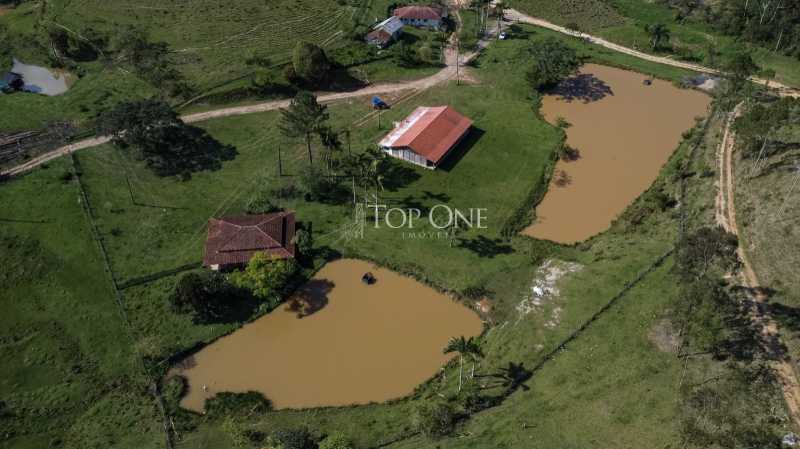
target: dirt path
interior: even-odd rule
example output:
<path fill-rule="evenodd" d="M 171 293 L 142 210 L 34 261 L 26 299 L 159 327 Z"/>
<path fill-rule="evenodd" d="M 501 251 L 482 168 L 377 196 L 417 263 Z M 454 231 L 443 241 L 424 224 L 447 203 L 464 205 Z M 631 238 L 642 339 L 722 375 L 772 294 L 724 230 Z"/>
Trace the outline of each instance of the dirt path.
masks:
<path fill-rule="evenodd" d="M 578 31 L 571 30 L 539 18 L 530 16 L 513 9 L 506 9 L 506 19 L 513 21 L 530 24 L 582 39 L 594 44 L 622 53 L 644 60 L 703 73 L 718 75 L 722 73 L 719 70 L 692 63 L 676 60 L 671 58 L 653 55 L 626 47 L 609 41 L 602 38 Z M 752 76 L 750 81 L 770 87 L 780 92 L 784 96 L 800 97 L 800 91 L 780 83 Z"/>
<path fill-rule="evenodd" d="M 458 56 L 455 50 L 450 45 L 445 51 L 446 67 L 432 76 L 410 82 L 380 84 L 353 91 L 332 93 L 318 92 L 318 97 L 321 102 L 328 103 L 363 96 L 391 93 L 406 90 L 424 90 L 456 77 L 457 67 L 463 67 L 496 37 L 498 30 L 490 30 L 487 36 L 478 43 L 478 48 L 475 52 Z M 505 19 L 534 25 L 586 40 L 597 45 L 644 60 L 705 73 L 718 74 L 717 70 L 699 65 L 652 55 L 619 45 L 601 38 L 584 33 L 571 30 L 539 18 L 529 16 L 512 9 L 506 9 Z M 75 151 L 103 144 L 109 141 L 108 137 L 100 136 L 71 144 L 51 151 L 1 173 L 4 176 L 15 176 L 57 158 Z M 186 115 L 181 118 L 186 122 L 191 123 L 217 118 L 276 110 L 289 104 L 289 100 L 279 100 L 245 106 L 231 107 Z M 800 97 L 800 91 L 776 82 L 752 77 L 752 81 L 769 86 L 785 96 Z M 464 4 L 464 0 L 454 0 L 454 5 Z"/>
<path fill-rule="evenodd" d="M 352 98 L 405 91 L 417 92 L 428 89 L 452 79 L 496 37 L 498 30 L 491 30 L 478 44 L 477 50 L 466 54 L 458 54 L 454 46 L 450 45 L 445 48 L 445 67 L 435 74 L 425 78 L 406 82 L 378 84 L 347 92 L 317 92 L 318 100 L 323 103 L 331 103 Z M 110 141 L 110 136 L 99 136 L 61 147 L 31 159 L 22 164 L 2 172 L 2 176 L 16 176 L 55 159 L 79 150 L 101 145 Z M 286 99 L 266 102 L 244 106 L 231 107 L 185 115 L 180 118 L 187 123 L 194 123 L 217 118 L 271 111 L 287 107 L 290 100 Z"/>
<path fill-rule="evenodd" d="M 736 220 L 733 159 L 733 153 L 735 146 L 735 134 L 731 127 L 736 118 L 742 114 L 743 103 L 739 103 L 729 115 L 726 121 L 724 133 L 717 152 L 718 172 L 718 191 L 716 201 L 716 220 L 725 230 L 738 236 L 739 232 Z M 753 299 L 752 314 L 753 321 L 760 326 L 769 348 L 780 348 L 778 326 L 774 319 L 762 306 L 767 299 L 756 274 L 748 259 L 747 254 L 740 242 L 737 252 L 743 266 L 739 274 L 742 282 L 750 290 Z M 800 384 L 791 358 L 780 350 L 772 351 L 773 366 L 781 383 L 784 397 L 792 420 L 796 428 L 800 428 Z"/>

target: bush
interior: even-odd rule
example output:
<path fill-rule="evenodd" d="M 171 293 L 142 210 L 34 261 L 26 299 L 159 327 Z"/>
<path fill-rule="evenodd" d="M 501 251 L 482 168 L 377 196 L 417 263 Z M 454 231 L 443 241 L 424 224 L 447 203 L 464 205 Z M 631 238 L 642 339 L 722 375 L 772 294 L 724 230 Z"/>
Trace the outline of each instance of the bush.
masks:
<path fill-rule="evenodd" d="M 289 429 L 282 429 L 273 433 L 273 438 L 276 440 L 282 445 L 283 449 L 314 449 L 316 444 L 307 428 L 291 428 Z"/>
<path fill-rule="evenodd" d="M 259 251 L 252 257 L 245 270 L 232 273 L 229 278 L 234 286 L 251 291 L 254 296 L 268 301 L 274 305 L 278 304 L 290 279 L 297 270 L 297 265 L 294 259 L 277 259 Z"/>
<path fill-rule="evenodd" d="M 451 405 L 442 401 L 432 401 L 430 402 L 423 402 L 417 405 L 412 414 L 412 426 L 417 430 L 427 437 L 436 438 L 445 436 L 450 434 L 454 429 L 456 421 L 456 414 Z"/>
<path fill-rule="evenodd" d="M 319 449 L 354 449 L 349 439 L 341 432 L 335 432 L 330 435 L 320 442 Z"/>
<path fill-rule="evenodd" d="M 260 393 L 253 391 L 248 391 L 244 393 L 220 392 L 213 397 L 206 400 L 205 405 L 205 409 L 208 415 L 214 417 L 220 416 L 240 415 L 263 414 L 272 409 L 272 403 Z"/>

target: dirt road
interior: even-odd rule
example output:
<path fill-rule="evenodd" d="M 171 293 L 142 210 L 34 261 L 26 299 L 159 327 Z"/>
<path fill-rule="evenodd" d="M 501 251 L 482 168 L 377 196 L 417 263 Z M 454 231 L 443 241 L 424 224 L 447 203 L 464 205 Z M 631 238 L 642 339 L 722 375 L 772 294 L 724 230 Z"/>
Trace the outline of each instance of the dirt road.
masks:
<path fill-rule="evenodd" d="M 495 38 L 498 30 L 490 30 L 490 34 L 479 42 L 477 51 L 456 57 L 457 53 L 451 46 L 446 49 L 446 66 L 434 75 L 418 80 L 401 83 L 380 84 L 353 91 L 332 93 L 318 92 L 318 99 L 322 102 L 329 103 L 341 100 L 363 96 L 391 93 L 406 90 L 424 90 L 456 77 L 457 67 L 463 67 Z M 513 9 L 507 9 L 505 16 L 506 21 L 526 23 L 545 28 L 564 34 L 580 38 L 612 50 L 645 60 L 704 73 L 719 74 L 717 70 L 699 65 L 652 55 L 613 43 L 602 38 L 565 28 L 542 19 L 526 15 Z M 288 105 L 288 100 L 280 100 L 245 106 L 231 107 L 186 115 L 181 118 L 186 122 L 191 123 L 217 118 L 275 110 Z M 56 149 L 3 172 L 2 176 L 15 176 L 56 158 L 78 150 L 100 145 L 109 141 L 108 137 L 101 136 L 82 141 Z M 754 82 L 767 85 L 786 96 L 800 97 L 800 91 L 773 81 L 753 78 Z"/>
<path fill-rule="evenodd" d="M 719 177 L 718 182 L 718 191 L 716 201 L 716 222 L 726 230 L 738 236 L 739 232 L 736 220 L 734 172 L 733 165 L 733 152 L 735 148 L 735 134 L 731 128 L 736 118 L 741 115 L 744 103 L 739 103 L 727 118 L 722 140 L 718 148 L 717 157 Z M 743 266 L 739 275 L 744 286 L 748 287 L 753 300 L 751 312 L 754 322 L 760 326 L 765 340 L 772 343 L 767 345 L 771 348 L 779 348 L 779 335 L 777 323 L 762 305 L 767 300 L 757 276 L 740 241 L 739 247 L 737 251 Z M 792 361 L 788 355 L 781 353 L 777 354 L 769 354 L 773 360 L 773 366 L 781 383 L 784 397 L 792 420 L 796 428 L 800 430 L 800 384 Z"/>
<path fill-rule="evenodd" d="M 513 9 L 506 9 L 506 20 L 529 24 L 552 30 L 564 34 L 579 38 L 600 46 L 644 60 L 703 73 L 718 75 L 722 73 L 719 70 L 692 63 L 676 60 L 671 58 L 653 55 L 629 48 L 589 34 L 569 29 L 552 23 L 543 19 L 530 16 Z M 800 97 L 800 91 L 780 83 L 756 77 L 749 79 L 756 83 L 768 86 L 778 91 L 785 96 Z"/>

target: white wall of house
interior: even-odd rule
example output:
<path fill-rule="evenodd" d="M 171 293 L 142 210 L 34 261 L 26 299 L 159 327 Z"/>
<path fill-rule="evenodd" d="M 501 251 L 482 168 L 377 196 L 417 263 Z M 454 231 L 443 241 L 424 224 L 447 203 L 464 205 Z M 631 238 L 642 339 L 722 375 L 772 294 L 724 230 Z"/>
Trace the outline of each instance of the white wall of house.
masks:
<path fill-rule="evenodd" d="M 427 159 L 424 157 L 407 148 L 390 148 L 384 147 L 383 150 L 388 154 L 393 157 L 412 163 L 419 166 L 431 169 L 436 168 L 432 165 L 433 164 L 429 165 Z"/>
<path fill-rule="evenodd" d="M 404 24 L 414 26 L 420 27 L 424 27 L 439 28 L 441 22 L 440 20 L 426 19 L 401 19 Z"/>

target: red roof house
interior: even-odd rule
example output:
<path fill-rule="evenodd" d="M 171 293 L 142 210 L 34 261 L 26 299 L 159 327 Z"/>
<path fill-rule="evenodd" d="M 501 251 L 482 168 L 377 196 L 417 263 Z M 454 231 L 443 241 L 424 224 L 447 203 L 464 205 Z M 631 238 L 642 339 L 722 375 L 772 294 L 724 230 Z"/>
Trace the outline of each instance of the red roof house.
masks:
<path fill-rule="evenodd" d="M 379 146 L 390 155 L 427 168 L 434 169 L 445 157 L 468 133 L 472 125 L 472 121 L 448 106 L 438 107 L 418 107 L 404 120 L 396 124 L 394 129 L 379 142 Z"/>
<path fill-rule="evenodd" d="M 397 8 L 393 10 L 393 15 L 401 20 L 405 25 L 439 28 L 443 17 L 446 17 L 446 10 L 436 6 L 411 5 Z"/>
<path fill-rule="evenodd" d="M 265 252 L 270 256 L 283 259 L 295 257 L 295 246 L 292 242 L 295 232 L 295 217 L 294 212 L 278 212 L 267 214 L 223 217 L 219 218 L 211 218 L 208 223 L 208 230 L 203 265 L 215 270 L 245 265 L 256 252 Z"/>

